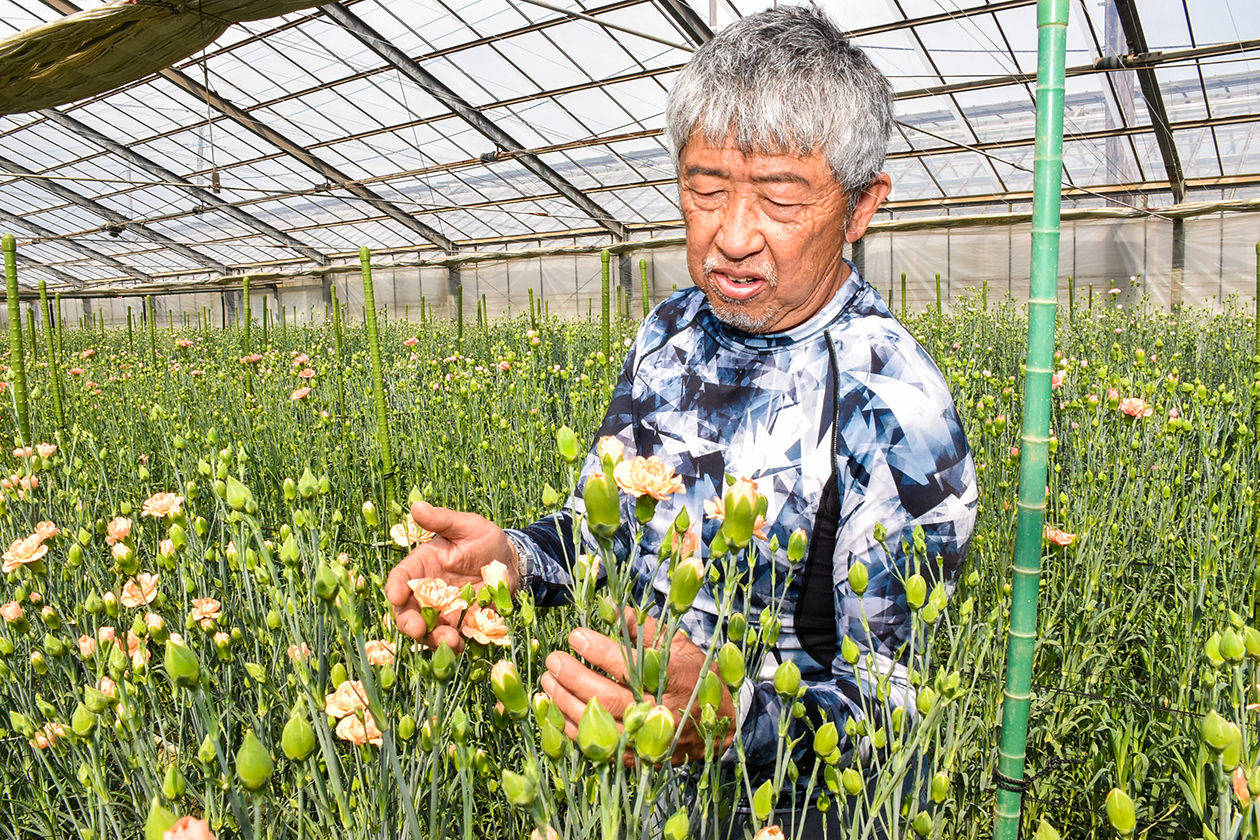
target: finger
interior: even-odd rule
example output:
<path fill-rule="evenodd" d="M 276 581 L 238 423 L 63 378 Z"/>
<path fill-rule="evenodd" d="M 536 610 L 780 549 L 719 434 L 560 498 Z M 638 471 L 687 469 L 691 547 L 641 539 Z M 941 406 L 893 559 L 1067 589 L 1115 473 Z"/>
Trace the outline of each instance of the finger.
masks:
<path fill-rule="evenodd" d="M 401 607 L 405 605 L 412 595 L 408 582 L 413 577 L 403 561 L 394 567 L 388 575 L 385 588 L 386 598 L 396 607 Z"/>
<path fill-rule="evenodd" d="M 452 541 L 457 541 L 478 535 L 484 528 L 485 519 L 478 515 L 435 506 L 422 501 L 412 505 L 410 513 L 414 521 L 423 528 Z"/>
<path fill-rule="evenodd" d="M 434 628 L 425 641 L 435 649 L 443 643 L 447 644 L 456 654 L 462 653 L 465 645 L 463 638 L 457 629 L 449 625 L 440 624 Z"/>
<path fill-rule="evenodd" d="M 618 720 L 633 701 L 633 697 L 627 688 L 592 670 L 570 655 L 560 651 L 554 651 L 547 658 L 547 670 L 555 680 L 581 703 L 583 709 L 590 699 L 598 699 L 602 707 Z"/>
<path fill-rule="evenodd" d="M 614 680 L 620 682 L 626 682 L 628 673 L 625 650 L 622 645 L 606 636 L 588 628 L 577 628 L 569 634 L 569 646 L 590 665 L 601 670 Z"/>
<path fill-rule="evenodd" d="M 427 632 L 426 624 L 418 609 L 413 607 L 395 608 L 395 621 L 400 631 L 409 637 L 418 641 L 423 639 Z"/>

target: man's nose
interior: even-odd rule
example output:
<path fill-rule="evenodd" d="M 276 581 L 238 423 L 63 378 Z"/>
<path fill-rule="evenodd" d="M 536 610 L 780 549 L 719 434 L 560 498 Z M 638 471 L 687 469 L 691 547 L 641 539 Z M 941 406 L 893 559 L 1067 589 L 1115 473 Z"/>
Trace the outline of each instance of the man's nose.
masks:
<path fill-rule="evenodd" d="M 736 261 L 757 254 L 765 248 L 765 239 L 760 223 L 760 217 L 752 201 L 738 196 L 726 204 L 722 211 L 717 232 L 714 238 L 714 245 L 727 260 Z"/>

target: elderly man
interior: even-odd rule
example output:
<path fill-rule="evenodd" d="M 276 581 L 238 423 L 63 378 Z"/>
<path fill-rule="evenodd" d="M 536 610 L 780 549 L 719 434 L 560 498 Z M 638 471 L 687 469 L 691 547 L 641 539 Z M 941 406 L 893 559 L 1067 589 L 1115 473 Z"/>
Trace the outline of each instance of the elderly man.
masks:
<path fill-rule="evenodd" d="M 890 86 L 864 55 L 815 8 L 787 7 L 748 16 L 697 50 L 669 93 L 666 118 L 679 176 L 688 270 L 695 285 L 660 304 L 639 329 L 598 436 L 615 436 L 630 455 L 658 456 L 681 476 L 685 490 L 658 505 L 630 570 L 661 605 L 669 591 L 668 570 L 654 560 L 670 525 L 683 506 L 698 522 L 704 501 L 723 494 L 726 475 L 752 478 L 769 502 L 765 532 L 779 538 L 777 553 L 761 544 L 751 575 L 753 615 L 774 596 L 771 582 L 795 566 L 780 617 L 783 626 L 762 678 L 783 660 L 796 662 L 808 687 L 802 700 L 814 722 L 863 716 L 865 688 L 837 651 L 846 634 L 882 663 L 894 663 L 909 635 L 910 619 L 901 583 L 907 565 L 902 546 L 917 528 L 951 583 L 961 566 L 973 524 L 976 500 L 975 472 L 961 423 L 937 366 L 841 253 L 862 235 L 892 186 L 882 167 L 892 122 Z M 479 516 L 419 504 L 413 518 L 439 536 L 401 562 L 391 575 L 387 591 L 403 633 L 460 647 L 454 627 L 426 627 L 404 581 L 428 574 L 478 583 L 481 565 L 497 559 L 509 565 L 511 583 L 531 589 L 541 604 L 558 602 L 569 586 L 576 516 L 568 509 L 521 530 L 505 531 Z M 574 655 L 552 653 L 542 683 L 573 729 L 590 697 L 617 711 L 630 703 L 619 644 L 585 627 L 569 636 Z M 750 768 L 774 764 L 780 699 L 769 682 L 747 681 L 739 698 L 725 697 L 719 713 L 735 718 Z M 719 619 L 707 585 L 681 623 L 690 639 L 670 660 L 670 701 L 685 709 Z M 871 570 L 864 610 L 846 583 L 849 567 L 859 561 Z M 808 532 L 809 550 L 801 563 L 787 558 L 788 535 L 799 527 Z M 698 757 L 704 742 L 694 726 L 687 725 L 675 757 Z"/>

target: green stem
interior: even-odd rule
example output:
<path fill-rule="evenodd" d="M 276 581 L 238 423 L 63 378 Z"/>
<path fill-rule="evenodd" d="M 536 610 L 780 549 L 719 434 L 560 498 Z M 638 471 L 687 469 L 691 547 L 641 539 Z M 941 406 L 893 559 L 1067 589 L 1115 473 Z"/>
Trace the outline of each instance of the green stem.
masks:
<path fill-rule="evenodd" d="M 361 269 L 365 300 L 365 314 L 367 322 L 373 393 L 376 414 L 378 443 L 380 447 L 387 508 L 391 508 L 395 498 L 395 470 L 388 427 L 380 345 L 369 249 L 364 247 L 360 249 Z"/>
<path fill-rule="evenodd" d="M 998 770 L 1007 779 L 1023 781 L 1037 619 L 1037 606 L 1044 523 L 1054 337 L 1059 236 L 1065 53 L 1068 0 L 1038 0 L 1039 53 L 1032 236 L 1032 272 L 1029 306 L 1029 331 L 1021 446 L 1019 493 L 1011 609 Z M 1016 790 L 998 789 L 994 840 L 1016 840 L 1020 831 L 1021 793 Z"/>
<path fill-rule="evenodd" d="M 5 234 L 0 241 L 3 254 L 10 339 L 10 365 L 15 404 L 17 412 L 22 446 L 28 446 L 33 444 L 27 398 L 27 385 L 23 346 L 21 316 L 16 268 L 16 242 L 12 234 Z"/>
<path fill-rule="evenodd" d="M 41 277 L 39 284 L 40 305 L 45 327 L 46 341 L 48 348 L 48 366 L 52 381 L 52 397 L 59 428 L 65 430 L 66 424 L 59 368 L 59 355 L 53 329 L 53 323 L 47 295 L 45 281 Z"/>

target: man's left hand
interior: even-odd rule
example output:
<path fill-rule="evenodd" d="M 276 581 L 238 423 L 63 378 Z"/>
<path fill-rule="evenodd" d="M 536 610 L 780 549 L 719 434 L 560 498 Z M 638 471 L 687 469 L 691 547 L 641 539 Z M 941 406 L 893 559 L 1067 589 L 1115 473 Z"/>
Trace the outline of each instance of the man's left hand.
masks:
<path fill-rule="evenodd" d="M 576 739 L 578 723 L 590 699 L 595 698 L 619 723 L 627 709 L 635 703 L 627 678 L 626 653 L 622 643 L 588 628 L 577 628 L 569 634 L 570 647 L 592 668 L 573 656 L 561 651 L 554 651 L 547 658 L 547 672 L 541 676 L 541 686 L 564 716 L 566 735 Z M 704 738 L 696 725 L 699 715 L 698 704 L 687 705 L 703 672 L 705 653 L 680 630 L 673 638 L 669 657 L 667 688 L 660 702 L 684 725 L 671 760 L 675 765 L 704 757 Z M 734 739 L 735 703 L 724 685 L 722 699 L 717 712 L 718 719 L 728 718 L 732 722 L 715 748 L 720 756 Z M 651 639 L 657 631 L 655 619 L 648 619 L 643 629 Z M 631 637 L 635 636 L 637 629 L 631 618 Z"/>

